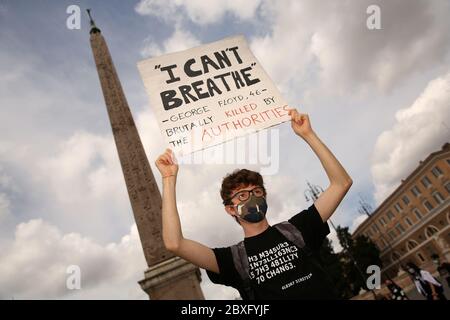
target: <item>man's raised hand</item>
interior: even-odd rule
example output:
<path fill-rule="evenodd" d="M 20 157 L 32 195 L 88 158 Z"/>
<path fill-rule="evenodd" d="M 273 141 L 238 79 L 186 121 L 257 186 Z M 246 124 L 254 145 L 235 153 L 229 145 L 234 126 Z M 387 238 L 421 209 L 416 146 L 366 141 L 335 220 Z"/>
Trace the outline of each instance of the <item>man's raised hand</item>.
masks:
<path fill-rule="evenodd" d="M 178 171 L 178 164 L 174 154 L 172 150 L 168 148 L 164 153 L 159 156 L 155 162 L 155 164 L 160 172 L 163 178 L 171 176 L 175 176 L 176 178 Z"/>
<path fill-rule="evenodd" d="M 313 133 L 313 131 L 311 127 L 311 125 L 308 114 L 299 113 L 296 109 L 292 108 L 293 109 L 290 109 L 288 113 L 291 117 L 291 125 L 293 130 L 296 134 L 304 139 L 309 135 Z"/>

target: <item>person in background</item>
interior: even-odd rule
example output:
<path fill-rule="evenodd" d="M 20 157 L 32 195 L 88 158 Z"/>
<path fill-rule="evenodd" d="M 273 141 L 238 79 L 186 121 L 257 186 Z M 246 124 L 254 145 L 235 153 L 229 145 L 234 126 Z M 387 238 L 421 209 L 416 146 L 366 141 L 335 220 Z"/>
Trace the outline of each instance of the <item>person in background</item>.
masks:
<path fill-rule="evenodd" d="M 390 299 L 393 300 L 409 300 L 402 288 L 392 281 L 393 280 L 387 279 L 385 282 L 385 283 L 391 294 Z"/>
<path fill-rule="evenodd" d="M 442 284 L 438 281 L 427 271 L 421 269 L 411 262 L 406 264 L 406 270 L 415 284 L 418 291 L 421 294 L 428 300 L 447 300 L 443 293 L 443 289 Z"/>
<path fill-rule="evenodd" d="M 440 260 L 439 255 L 435 254 L 434 253 L 431 257 L 432 260 L 436 267 L 439 274 L 441 278 L 446 280 L 449 287 L 450 287 L 450 263 L 445 262 L 441 263 Z"/>

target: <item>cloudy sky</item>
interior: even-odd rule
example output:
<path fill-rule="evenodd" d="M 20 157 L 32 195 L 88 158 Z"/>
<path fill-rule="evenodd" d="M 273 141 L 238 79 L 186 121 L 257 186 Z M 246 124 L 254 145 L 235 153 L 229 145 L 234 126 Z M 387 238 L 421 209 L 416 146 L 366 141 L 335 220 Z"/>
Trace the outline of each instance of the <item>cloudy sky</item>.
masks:
<path fill-rule="evenodd" d="M 81 9 L 92 8 L 96 21 L 107 41 L 151 164 L 165 148 L 136 65 L 142 59 L 185 49 L 238 34 L 245 35 L 254 53 L 291 105 L 309 114 L 314 130 L 341 162 L 354 180 L 353 186 L 333 217 L 333 223 L 355 228 L 364 218 L 358 211 L 358 201 L 361 196 L 374 208 L 431 152 L 439 149 L 450 138 L 450 3 L 446 0 L 390 0 L 318 1 L 220 0 L 50 1 L 0 0 L 0 299 L 48 298 L 53 299 L 146 299 L 136 282 L 142 278 L 146 266 L 132 214 L 89 44 L 88 23 L 83 11 L 80 30 L 66 28 L 67 6 L 78 5 Z M 286 219 L 310 205 L 303 196 L 307 180 L 326 188 L 326 174 L 310 148 L 285 123 L 270 131 L 272 157 L 259 165 L 242 163 L 226 164 L 181 164 L 177 189 L 180 213 L 185 235 L 213 247 L 231 245 L 244 236 L 239 227 L 221 208 L 219 189 L 223 175 L 240 166 L 260 170 L 271 164 L 276 168 L 265 175 L 269 198 L 268 220 L 273 223 Z M 202 288 L 207 299 L 231 299 L 237 296 L 236 290 L 214 285 L 203 272 Z M 368 30 L 366 8 L 373 3 L 381 8 L 381 30 Z M 72 264 L 81 268 L 81 290 L 67 290 L 67 268 Z"/>

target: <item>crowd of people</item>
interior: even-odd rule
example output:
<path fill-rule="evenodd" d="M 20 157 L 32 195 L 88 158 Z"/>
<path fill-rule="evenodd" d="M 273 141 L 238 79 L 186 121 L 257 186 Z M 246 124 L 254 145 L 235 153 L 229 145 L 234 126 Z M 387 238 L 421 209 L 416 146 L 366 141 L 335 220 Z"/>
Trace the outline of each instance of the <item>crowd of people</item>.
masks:
<path fill-rule="evenodd" d="M 446 295 L 445 297 L 443 282 L 445 281 L 450 288 L 450 263 L 446 262 L 442 262 L 437 254 L 433 254 L 431 257 L 432 261 L 439 276 L 437 277 L 433 276 L 429 271 L 419 268 L 416 264 L 409 262 L 401 268 L 406 272 L 407 272 L 417 291 L 417 292 L 427 300 L 447 300 Z M 378 295 L 378 298 L 382 300 L 411 300 L 405 292 L 404 288 L 400 287 L 393 279 L 387 278 L 384 283 L 389 292 L 387 295 Z"/>

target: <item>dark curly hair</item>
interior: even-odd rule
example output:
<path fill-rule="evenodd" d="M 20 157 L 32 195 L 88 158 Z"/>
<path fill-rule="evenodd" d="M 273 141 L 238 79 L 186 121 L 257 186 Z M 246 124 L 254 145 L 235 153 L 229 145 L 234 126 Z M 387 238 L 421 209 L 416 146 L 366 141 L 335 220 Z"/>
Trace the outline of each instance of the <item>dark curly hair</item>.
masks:
<path fill-rule="evenodd" d="M 408 262 L 407 264 L 406 262 L 406 265 L 404 269 L 409 273 L 409 270 L 407 269 L 413 269 L 416 273 L 420 274 L 420 270 L 421 270 L 416 264 L 412 262 Z"/>
<path fill-rule="evenodd" d="M 222 186 L 220 192 L 222 200 L 224 205 L 232 204 L 230 198 L 234 189 L 241 187 L 245 187 L 249 185 L 261 186 L 264 190 L 264 195 L 266 192 L 263 179 L 260 173 L 246 169 L 237 169 L 229 174 L 225 176 L 222 182 Z"/>

